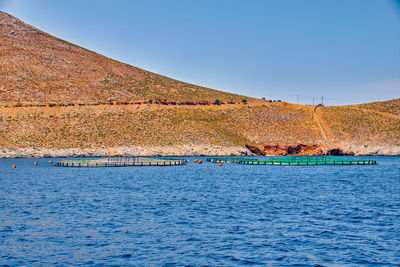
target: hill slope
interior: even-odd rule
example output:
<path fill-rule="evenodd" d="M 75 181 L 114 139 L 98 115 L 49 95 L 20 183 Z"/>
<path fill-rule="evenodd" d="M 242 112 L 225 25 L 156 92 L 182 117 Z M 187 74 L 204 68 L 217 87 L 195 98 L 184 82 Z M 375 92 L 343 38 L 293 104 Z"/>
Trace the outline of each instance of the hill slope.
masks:
<path fill-rule="evenodd" d="M 216 99 L 240 101 L 244 97 L 179 81 L 115 61 L 109 58 L 59 39 L 35 28 L 6 13 L 0 11 L 0 49 L 1 53 L 0 62 L 0 103 L 36 103 L 95 102 L 113 99 L 121 101 L 134 101 L 152 99 L 164 99 L 186 101 L 196 101 L 201 100 L 212 101 Z"/>
<path fill-rule="evenodd" d="M 374 151 L 381 151 L 377 154 L 387 155 L 388 154 L 400 154 L 400 116 L 397 114 L 400 109 L 400 99 L 393 100 L 360 105 L 348 106 L 341 106 L 323 107 L 319 108 L 320 117 L 328 135 L 330 134 L 329 142 L 334 143 L 353 152 L 362 151 L 367 154 Z M 389 150 L 398 152 L 395 153 L 389 153 Z"/>
<path fill-rule="evenodd" d="M 121 63 L 58 39 L 30 26 L 7 14 L 0 13 L 0 157 L 32 156 L 123 155 L 195 155 L 199 154 L 216 155 L 239 155 L 262 150 L 273 153 L 289 145 L 312 148 L 312 153 L 333 148 L 340 148 L 347 152 L 361 154 L 400 155 L 400 99 L 359 105 L 331 107 L 315 107 L 250 99 L 249 103 L 218 105 L 173 105 L 149 104 L 109 105 L 41 106 L 20 105 L 16 103 L 40 104 L 57 103 L 105 102 L 110 99 L 129 102 L 151 99 L 164 99 L 184 101 L 212 101 L 216 99 L 239 101 L 245 97 L 184 83 Z"/>
<path fill-rule="evenodd" d="M 395 99 L 387 101 L 379 102 L 368 103 L 355 106 L 356 107 L 370 111 L 382 112 L 382 114 L 386 114 L 389 115 L 391 114 L 400 117 L 400 97 L 399 99 Z"/>
<path fill-rule="evenodd" d="M 353 107 L 319 107 L 316 112 L 317 118 L 313 114 L 314 107 L 282 103 L 251 103 L 246 105 L 206 106 L 166 106 L 153 104 L 139 105 L 115 106 L 39 107 L 0 108 L 0 152 L 0 156 L 19 155 L 84 155 L 130 154 L 163 155 L 228 154 L 240 155 L 248 144 L 258 146 L 265 144 L 315 144 L 327 147 L 338 147 L 348 152 L 361 154 L 400 155 L 400 119 L 369 111 L 360 110 Z M 322 124 L 320 128 L 317 120 Z"/>

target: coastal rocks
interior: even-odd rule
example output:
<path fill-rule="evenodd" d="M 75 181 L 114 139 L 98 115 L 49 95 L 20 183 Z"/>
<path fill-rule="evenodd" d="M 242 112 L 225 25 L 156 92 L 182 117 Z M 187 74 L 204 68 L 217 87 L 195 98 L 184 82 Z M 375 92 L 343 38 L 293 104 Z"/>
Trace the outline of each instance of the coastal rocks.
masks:
<path fill-rule="evenodd" d="M 326 154 L 327 155 L 338 156 L 353 155 L 355 154 L 353 153 L 347 153 L 343 152 L 343 150 L 339 148 L 335 148 L 328 150 Z"/>
<path fill-rule="evenodd" d="M 252 153 L 256 155 L 260 155 L 265 156 L 266 154 L 265 150 L 259 148 L 255 146 L 249 145 L 246 144 L 246 148 Z"/>
<path fill-rule="evenodd" d="M 369 155 L 382 156 L 382 155 L 387 156 L 400 156 L 400 146 L 398 145 L 378 145 L 372 144 L 374 145 L 369 145 L 353 143 L 345 143 L 340 145 L 341 148 L 346 151 L 354 151 L 355 156 L 356 155 L 363 156 Z"/>
<path fill-rule="evenodd" d="M 89 157 L 138 156 L 249 156 L 253 155 L 266 156 L 264 155 L 273 156 L 291 155 L 295 156 L 306 155 L 331 155 L 335 156 L 342 155 L 355 155 L 359 156 L 372 155 L 400 156 L 400 146 L 377 146 L 354 144 L 345 144 L 334 147 L 333 146 L 310 144 L 271 144 L 260 146 L 246 145 L 246 147 L 226 147 L 214 145 L 202 144 L 188 144 L 180 146 L 128 146 L 122 147 L 83 149 L 58 149 L 38 148 L 0 149 L 0 158 L 19 158 L 68 157 Z"/>
<path fill-rule="evenodd" d="M 257 155 L 267 155 L 282 156 L 289 155 L 300 156 L 323 155 L 332 155 L 336 156 L 349 155 L 355 155 L 351 151 L 347 152 L 342 149 L 338 147 L 327 147 L 326 145 L 294 143 L 290 144 L 279 144 L 273 143 L 271 144 L 266 144 L 261 147 L 252 146 L 250 145 L 246 145 L 246 148 L 250 150 L 253 153 Z"/>
<path fill-rule="evenodd" d="M 102 157 L 125 156 L 129 156 L 133 157 L 138 156 L 240 156 L 253 155 L 246 148 L 240 147 L 227 147 L 204 144 L 186 144 L 188 145 L 176 146 L 156 146 L 152 147 L 148 146 L 116 147 L 108 148 L 78 149 L 48 149 L 44 148 L 38 149 L 31 148 L 27 149 L 23 148 L 13 150 L 9 149 L 0 149 L 0 158 L 32 158 L 55 157 Z"/>
<path fill-rule="evenodd" d="M 299 156 L 316 156 L 320 155 L 341 156 L 353 155 L 360 156 L 374 155 L 379 156 L 400 156 L 400 146 L 394 145 L 371 145 L 347 143 L 342 143 L 337 145 L 313 144 L 279 144 L 274 143 L 261 146 L 246 145 L 246 147 L 252 154 L 263 156 L 267 155 L 274 156 L 282 156 L 286 155 Z"/>

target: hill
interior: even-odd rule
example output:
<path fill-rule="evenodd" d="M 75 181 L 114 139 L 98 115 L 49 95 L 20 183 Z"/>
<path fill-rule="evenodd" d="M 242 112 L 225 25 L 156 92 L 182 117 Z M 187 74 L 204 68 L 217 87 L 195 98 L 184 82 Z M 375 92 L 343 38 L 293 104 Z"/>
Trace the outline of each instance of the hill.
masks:
<path fill-rule="evenodd" d="M 121 63 L 59 39 L 30 26 L 7 14 L 0 12 L 0 101 L 0 157 L 85 156 L 130 155 L 244 155 L 253 153 L 263 155 L 300 154 L 305 155 L 346 153 L 382 155 L 400 155 L 400 99 L 352 106 L 315 107 L 279 102 L 269 102 L 188 84 Z M 213 101 L 218 99 L 231 102 L 220 105 L 203 102 L 200 106 L 199 101 Z M 167 99 L 173 102 L 162 101 L 149 103 L 148 99 Z M 248 103 L 240 103 L 243 98 L 249 99 Z"/>
<path fill-rule="evenodd" d="M 319 107 L 314 114 L 314 107 L 282 103 L 250 103 L 221 106 L 166 106 L 154 104 L 117 106 L 35 107 L 0 108 L 0 156 L 34 156 L 125 155 L 240 155 L 257 151 L 245 149 L 249 145 L 262 149 L 272 144 L 285 145 L 289 144 L 313 146 L 305 154 L 325 153 L 330 150 L 338 148 L 347 153 L 389 155 L 400 155 L 400 119 L 370 111 L 361 110 L 353 107 Z M 279 154 L 276 149 L 266 154 Z"/>
<path fill-rule="evenodd" d="M 395 99 L 387 101 L 380 102 L 376 102 L 359 105 L 356 106 L 356 107 L 367 110 L 385 113 L 390 115 L 391 114 L 395 115 L 396 116 L 400 116 L 400 97 L 399 99 Z"/>
<path fill-rule="evenodd" d="M 335 106 L 318 108 L 319 117 L 321 118 L 322 124 L 328 136 L 328 142 L 334 143 L 343 148 L 360 154 L 400 155 L 400 115 L 398 115 L 400 108 L 400 98 L 395 100 L 385 101 L 359 105 L 347 106 Z"/>
<path fill-rule="evenodd" d="M 125 101 L 141 101 L 151 99 L 164 99 L 186 101 L 213 101 L 217 98 L 223 100 L 240 101 L 244 97 L 179 81 L 119 62 L 65 41 L 39 30 L 4 12 L 0 12 L 0 49 L 1 53 L 0 62 L 0 104 L 23 103 L 65 103 L 98 102 L 110 100 Z"/>

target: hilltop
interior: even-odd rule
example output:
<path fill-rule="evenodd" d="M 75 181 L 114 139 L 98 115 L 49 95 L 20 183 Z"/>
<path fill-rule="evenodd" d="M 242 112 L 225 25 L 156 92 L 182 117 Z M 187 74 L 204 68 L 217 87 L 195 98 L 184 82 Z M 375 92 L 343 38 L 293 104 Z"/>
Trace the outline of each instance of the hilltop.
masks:
<path fill-rule="evenodd" d="M 103 102 L 108 100 L 125 101 L 141 101 L 151 99 L 165 99 L 179 101 L 213 101 L 217 98 L 228 101 L 241 101 L 244 97 L 179 81 L 119 62 L 60 39 L 42 31 L 6 13 L 0 11 L 0 48 L 1 52 L 0 63 L 0 104 L 23 103 L 82 103 Z"/>
<path fill-rule="evenodd" d="M 325 107 L 321 106 L 316 107 L 279 102 L 271 102 L 223 92 L 182 82 L 119 62 L 59 39 L 37 29 L 5 13 L 0 12 L 0 103 L 0 157 L 87 156 L 122 155 L 234 155 L 267 154 L 278 155 L 295 153 L 304 155 L 345 153 L 387 155 L 400 155 L 400 99 L 359 105 Z M 226 102 L 220 105 L 212 104 L 216 98 Z M 149 103 L 149 99 L 169 100 Z M 247 103 L 242 103 L 241 99 L 248 99 Z"/>

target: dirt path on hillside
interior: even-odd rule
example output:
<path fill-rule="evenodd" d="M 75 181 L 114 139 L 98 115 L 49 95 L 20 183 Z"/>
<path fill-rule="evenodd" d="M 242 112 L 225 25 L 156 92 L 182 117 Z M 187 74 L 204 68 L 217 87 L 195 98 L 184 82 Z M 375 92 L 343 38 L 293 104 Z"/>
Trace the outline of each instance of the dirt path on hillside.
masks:
<path fill-rule="evenodd" d="M 327 124 L 318 113 L 317 111 L 320 106 L 315 106 L 317 107 L 312 107 L 313 109 L 313 116 L 317 124 L 321 134 L 325 141 L 329 142 L 334 140 L 334 136 L 330 128 Z"/>

